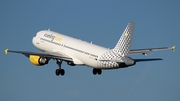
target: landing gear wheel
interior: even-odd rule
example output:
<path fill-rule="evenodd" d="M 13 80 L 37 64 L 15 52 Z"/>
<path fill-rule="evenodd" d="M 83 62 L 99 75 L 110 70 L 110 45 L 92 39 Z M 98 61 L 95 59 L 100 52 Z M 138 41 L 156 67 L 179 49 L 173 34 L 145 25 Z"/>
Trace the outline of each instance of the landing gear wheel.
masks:
<path fill-rule="evenodd" d="M 58 77 L 60 74 L 60 70 L 58 69 L 57 68 L 55 72 Z"/>
<path fill-rule="evenodd" d="M 102 71 L 100 68 L 97 72 L 99 76 L 100 74 L 101 76 Z"/>
<path fill-rule="evenodd" d="M 57 77 L 58 76 L 61 74 L 62 77 L 65 73 L 64 69 L 56 69 L 55 74 L 56 72 Z"/>
<path fill-rule="evenodd" d="M 101 75 L 102 71 L 101 69 L 96 69 L 94 68 L 92 72 L 93 72 L 94 75 L 99 74 L 97 75 Z"/>
<path fill-rule="evenodd" d="M 63 69 L 61 69 L 61 65 L 63 60 L 58 60 L 58 58 L 56 62 L 59 67 L 59 69 L 56 69 L 55 73 L 58 77 L 61 73 L 61 77 L 62 76 L 65 74 L 65 70 Z"/>
<path fill-rule="evenodd" d="M 61 72 L 61 76 L 63 76 L 65 74 L 65 70 L 63 69 L 61 69 L 60 72 Z"/>
<path fill-rule="evenodd" d="M 97 73 L 96 69 L 93 69 L 93 74 L 96 75 Z"/>

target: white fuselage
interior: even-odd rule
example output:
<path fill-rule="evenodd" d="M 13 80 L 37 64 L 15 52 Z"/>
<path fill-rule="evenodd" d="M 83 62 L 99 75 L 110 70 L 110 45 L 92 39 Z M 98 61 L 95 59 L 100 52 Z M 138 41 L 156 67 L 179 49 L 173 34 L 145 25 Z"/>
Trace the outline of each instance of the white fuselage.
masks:
<path fill-rule="evenodd" d="M 46 52 L 56 52 L 63 53 L 67 55 L 72 58 L 74 63 L 77 65 L 84 65 L 95 68 L 98 68 L 97 63 L 99 57 L 104 53 L 109 51 L 109 49 L 84 41 L 71 37 L 55 32 L 47 30 L 42 30 L 44 31 L 39 31 L 33 39 L 32 41 L 34 46 L 38 48 L 40 50 Z"/>

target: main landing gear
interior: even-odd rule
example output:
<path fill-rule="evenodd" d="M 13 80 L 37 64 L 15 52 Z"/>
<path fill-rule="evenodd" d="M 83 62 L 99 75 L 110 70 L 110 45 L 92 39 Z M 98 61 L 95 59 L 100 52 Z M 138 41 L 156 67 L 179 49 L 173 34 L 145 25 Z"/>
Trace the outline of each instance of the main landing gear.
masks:
<path fill-rule="evenodd" d="M 65 70 L 63 69 L 61 69 L 62 60 L 57 60 L 57 62 L 56 62 L 59 67 L 59 69 L 55 69 L 57 70 L 55 72 L 57 76 L 61 75 L 62 77 L 65 73 Z"/>
<path fill-rule="evenodd" d="M 55 73 L 58 77 L 60 74 L 62 76 L 65 74 L 65 70 L 63 69 L 61 69 L 61 65 L 63 60 L 58 60 L 58 58 L 56 62 L 59 67 L 59 69 L 56 69 Z M 99 69 L 94 68 L 92 72 L 93 72 L 94 75 L 98 74 L 99 75 L 103 74 L 102 73 L 102 71 L 103 70 Z"/>
<path fill-rule="evenodd" d="M 101 75 L 102 71 L 101 69 L 96 69 L 94 68 L 92 72 L 93 72 L 94 75 L 99 74 L 97 75 Z"/>

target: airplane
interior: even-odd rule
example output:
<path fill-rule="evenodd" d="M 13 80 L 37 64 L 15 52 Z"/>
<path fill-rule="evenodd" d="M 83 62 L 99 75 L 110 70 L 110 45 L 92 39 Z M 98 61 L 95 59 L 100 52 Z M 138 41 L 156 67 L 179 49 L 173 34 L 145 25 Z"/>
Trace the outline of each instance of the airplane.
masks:
<path fill-rule="evenodd" d="M 137 61 L 138 62 L 140 62 L 162 60 L 161 58 L 139 59 L 134 59 L 129 56 L 129 55 L 136 54 L 140 54 L 147 55 L 147 53 L 155 51 L 168 50 L 175 50 L 175 46 L 171 47 L 152 48 L 142 49 L 130 49 L 135 23 L 130 21 L 121 36 L 119 40 L 113 49 L 106 48 L 101 46 L 78 39 L 56 32 L 49 30 L 42 30 L 36 33 L 36 34 L 37 35 L 32 38 L 32 42 L 35 47 L 41 51 L 42 52 L 40 52 L 18 51 L 6 49 L 5 51 L 6 55 L 8 52 L 15 53 L 19 53 L 24 55 L 29 58 L 30 62 L 35 65 L 38 66 L 42 66 L 48 64 L 49 60 L 53 59 L 54 60 L 55 60 L 59 68 L 57 69 L 56 69 L 55 73 L 58 77 L 59 75 L 63 76 L 65 74 L 65 70 L 61 68 L 62 61 L 67 62 L 68 65 L 73 66 L 87 66 L 93 68 L 91 72 L 95 75 L 98 74 L 99 76 L 102 72 L 102 70 L 116 69 L 120 68 L 124 68 L 135 65 Z"/>

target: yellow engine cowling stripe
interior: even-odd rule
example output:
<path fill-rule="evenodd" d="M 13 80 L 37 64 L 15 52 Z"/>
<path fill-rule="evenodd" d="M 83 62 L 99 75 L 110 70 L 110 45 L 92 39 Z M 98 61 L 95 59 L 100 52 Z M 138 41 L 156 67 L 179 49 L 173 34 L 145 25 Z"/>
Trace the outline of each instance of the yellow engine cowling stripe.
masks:
<path fill-rule="evenodd" d="M 39 61 L 40 56 L 34 55 L 30 55 L 29 58 L 30 62 L 35 65 L 38 66 L 40 66 Z"/>

